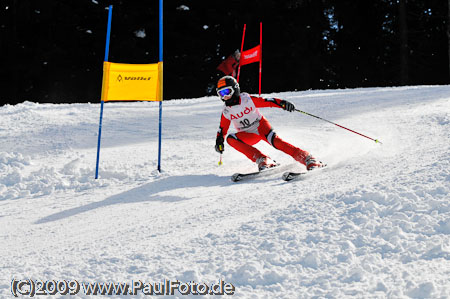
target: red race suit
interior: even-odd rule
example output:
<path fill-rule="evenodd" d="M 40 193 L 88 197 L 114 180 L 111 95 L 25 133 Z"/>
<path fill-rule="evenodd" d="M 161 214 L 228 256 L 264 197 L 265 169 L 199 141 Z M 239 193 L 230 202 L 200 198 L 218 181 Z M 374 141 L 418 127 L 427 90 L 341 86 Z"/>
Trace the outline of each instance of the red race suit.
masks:
<path fill-rule="evenodd" d="M 224 75 L 227 75 L 231 76 L 236 77 L 236 70 L 238 66 L 239 63 L 233 55 L 231 55 L 221 63 L 217 68 L 217 70 L 221 71 Z"/>
<path fill-rule="evenodd" d="M 221 117 L 220 126 L 218 133 L 225 137 L 232 122 L 237 131 L 236 133 L 229 134 L 226 139 L 229 145 L 246 156 L 254 162 L 261 158 L 269 158 L 253 146 L 261 140 L 265 141 L 277 149 L 291 156 L 297 161 L 305 165 L 305 159 L 310 153 L 294 146 L 282 140 L 275 132 L 268 121 L 260 112 L 258 108 L 269 107 L 281 108 L 281 100 L 274 98 L 264 98 L 252 96 L 247 93 L 240 93 L 240 103 L 233 106 L 228 106 L 224 105 Z"/>

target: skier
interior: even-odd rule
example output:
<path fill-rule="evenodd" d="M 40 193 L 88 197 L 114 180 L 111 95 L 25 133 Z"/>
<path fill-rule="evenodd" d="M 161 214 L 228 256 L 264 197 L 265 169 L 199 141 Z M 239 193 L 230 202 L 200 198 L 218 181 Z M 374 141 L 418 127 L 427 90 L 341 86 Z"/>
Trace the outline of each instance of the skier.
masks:
<path fill-rule="evenodd" d="M 218 80 L 219 79 L 224 76 L 229 76 L 236 77 L 240 59 L 241 54 L 239 50 L 237 49 L 223 61 L 217 66 L 216 71 L 210 78 L 210 82 L 207 87 L 207 95 L 213 95 L 214 93 L 215 87 Z"/>
<path fill-rule="evenodd" d="M 232 76 L 225 76 L 218 80 L 216 91 L 218 95 L 224 103 L 219 129 L 217 133 L 215 149 L 221 154 L 224 150 L 224 139 L 227 134 L 231 121 L 238 132 L 227 135 L 227 140 L 228 144 L 257 164 L 259 171 L 269 168 L 277 166 L 274 161 L 253 146 L 260 141 L 264 140 L 277 149 L 282 151 L 291 156 L 297 161 L 306 166 L 307 171 L 317 168 L 323 167 L 322 163 L 314 158 L 311 154 L 284 141 L 277 135 L 266 118 L 261 114 L 258 108 L 265 107 L 278 107 L 290 112 L 295 111 L 295 107 L 291 102 L 275 98 L 264 98 L 252 96 L 247 93 L 241 92 L 238 82 Z"/>
<path fill-rule="evenodd" d="M 221 63 L 217 68 L 218 71 L 222 73 L 222 77 L 224 75 L 228 75 L 233 77 L 237 77 L 236 76 L 241 54 L 239 50 L 236 50 L 236 51 Z"/>

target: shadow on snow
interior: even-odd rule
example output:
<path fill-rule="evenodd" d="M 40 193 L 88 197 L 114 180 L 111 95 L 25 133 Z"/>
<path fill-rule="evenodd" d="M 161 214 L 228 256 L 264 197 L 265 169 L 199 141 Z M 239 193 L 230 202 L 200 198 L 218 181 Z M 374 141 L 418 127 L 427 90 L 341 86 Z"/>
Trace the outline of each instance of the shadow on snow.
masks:
<path fill-rule="evenodd" d="M 226 186 L 232 184 L 229 180 L 217 175 L 190 175 L 188 176 L 177 176 L 161 179 L 109 197 L 103 200 L 67 210 L 62 211 L 45 217 L 35 222 L 35 224 L 40 224 L 59 220 L 70 217 L 96 209 L 117 204 L 124 204 L 155 201 L 168 202 L 175 202 L 190 199 L 186 197 L 176 196 L 158 196 L 157 193 L 161 192 L 194 187 L 209 187 Z"/>

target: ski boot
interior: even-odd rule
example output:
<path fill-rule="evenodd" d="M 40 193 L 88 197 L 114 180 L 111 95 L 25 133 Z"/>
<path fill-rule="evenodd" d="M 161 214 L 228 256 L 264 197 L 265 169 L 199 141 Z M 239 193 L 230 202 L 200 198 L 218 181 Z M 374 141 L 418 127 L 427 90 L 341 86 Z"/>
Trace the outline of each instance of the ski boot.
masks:
<path fill-rule="evenodd" d="M 308 171 L 312 170 L 316 168 L 320 168 L 325 166 L 324 165 L 321 161 L 317 161 L 312 155 L 308 155 L 305 159 L 305 162 L 306 168 Z"/>
<path fill-rule="evenodd" d="M 258 159 L 257 158 L 256 162 L 258 165 L 258 170 L 260 171 L 274 167 L 278 166 L 278 164 L 276 164 L 276 162 L 271 159 L 267 157 L 262 157 Z"/>

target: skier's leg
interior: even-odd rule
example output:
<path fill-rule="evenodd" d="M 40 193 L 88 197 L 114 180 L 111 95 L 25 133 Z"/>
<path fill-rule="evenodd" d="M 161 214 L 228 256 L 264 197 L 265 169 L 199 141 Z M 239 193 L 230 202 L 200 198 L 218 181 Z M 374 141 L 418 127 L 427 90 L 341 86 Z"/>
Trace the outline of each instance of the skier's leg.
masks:
<path fill-rule="evenodd" d="M 277 166 L 274 161 L 254 147 L 252 146 L 258 142 L 263 139 L 260 135 L 254 133 L 244 132 L 238 132 L 240 133 L 232 134 L 228 135 L 227 142 L 234 148 L 245 155 L 254 162 L 256 162 L 260 171 L 269 168 Z"/>
<path fill-rule="evenodd" d="M 297 161 L 306 166 L 307 170 L 311 170 L 315 168 L 319 168 L 324 166 L 322 162 L 319 161 L 306 151 L 296 147 L 282 140 L 282 139 L 275 135 L 273 142 L 273 146 L 278 149 L 290 155 Z"/>
<path fill-rule="evenodd" d="M 306 165 L 305 159 L 309 156 L 308 152 L 301 149 L 292 145 L 289 143 L 281 139 L 279 136 L 275 135 L 272 142 L 272 146 L 273 146 L 277 149 L 282 151 L 291 156 L 297 161 L 304 165 Z"/>
<path fill-rule="evenodd" d="M 270 144 L 277 149 L 293 157 L 297 161 L 306 166 L 306 159 L 309 155 L 309 153 L 299 148 L 294 146 L 287 142 L 281 139 L 275 132 L 272 128 L 269 122 L 263 117 L 260 122 L 258 130 L 260 135 L 264 136 L 264 140 Z"/>
<path fill-rule="evenodd" d="M 244 132 L 237 133 L 228 135 L 227 140 L 228 144 L 238 151 L 242 153 L 248 157 L 248 158 L 254 162 L 259 159 L 263 157 L 268 157 L 254 147 L 252 146 L 261 140 L 260 136 L 256 134 Z"/>

